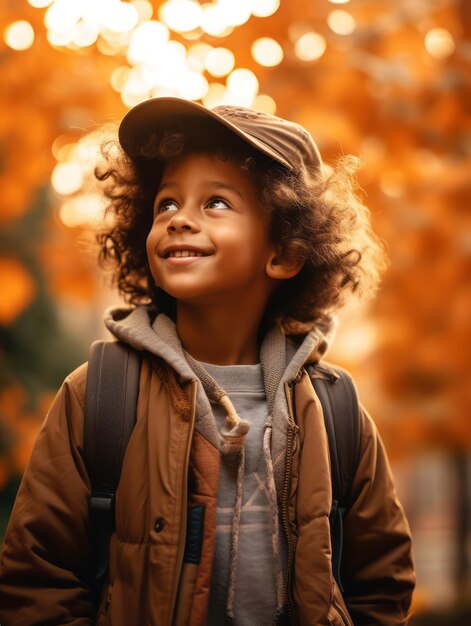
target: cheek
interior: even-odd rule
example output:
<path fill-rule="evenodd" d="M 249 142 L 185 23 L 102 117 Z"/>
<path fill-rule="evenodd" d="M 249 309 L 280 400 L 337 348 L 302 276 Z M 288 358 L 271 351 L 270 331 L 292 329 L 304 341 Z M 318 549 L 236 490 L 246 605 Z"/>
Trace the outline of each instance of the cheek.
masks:
<path fill-rule="evenodd" d="M 247 255 L 256 255 L 254 256 L 262 255 L 268 252 L 272 247 L 267 234 L 267 230 L 262 225 L 256 224 L 249 224 L 243 234 L 243 249 Z"/>
<path fill-rule="evenodd" d="M 146 242 L 146 249 L 149 260 L 151 260 L 151 256 L 155 255 L 155 250 L 157 242 L 157 235 L 155 227 L 152 227 L 147 237 Z"/>
<path fill-rule="evenodd" d="M 156 254 L 157 238 L 155 230 L 152 228 L 147 237 L 146 242 L 146 251 L 148 263 L 154 280 L 156 280 Z"/>

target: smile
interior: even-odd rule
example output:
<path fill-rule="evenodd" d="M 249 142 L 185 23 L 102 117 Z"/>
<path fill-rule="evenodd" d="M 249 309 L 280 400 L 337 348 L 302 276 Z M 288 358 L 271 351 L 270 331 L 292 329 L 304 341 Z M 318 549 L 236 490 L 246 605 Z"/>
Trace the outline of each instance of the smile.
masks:
<path fill-rule="evenodd" d="M 193 257 L 201 257 L 205 255 L 201 252 L 196 251 L 192 250 L 172 250 L 167 253 L 166 258 L 170 258 Z"/>

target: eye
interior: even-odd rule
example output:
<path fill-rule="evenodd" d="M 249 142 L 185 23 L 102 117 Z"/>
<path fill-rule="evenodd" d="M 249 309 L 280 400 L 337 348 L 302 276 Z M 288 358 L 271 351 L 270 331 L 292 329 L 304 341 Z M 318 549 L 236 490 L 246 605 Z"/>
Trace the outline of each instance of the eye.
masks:
<path fill-rule="evenodd" d="M 231 208 L 228 202 L 225 200 L 219 197 L 214 197 L 216 198 L 211 198 L 207 204 L 207 208 L 219 210 L 217 209 L 229 209 Z"/>
<path fill-rule="evenodd" d="M 169 198 L 163 198 L 156 203 L 155 209 L 155 213 L 158 214 L 166 212 L 179 210 L 175 201 Z"/>

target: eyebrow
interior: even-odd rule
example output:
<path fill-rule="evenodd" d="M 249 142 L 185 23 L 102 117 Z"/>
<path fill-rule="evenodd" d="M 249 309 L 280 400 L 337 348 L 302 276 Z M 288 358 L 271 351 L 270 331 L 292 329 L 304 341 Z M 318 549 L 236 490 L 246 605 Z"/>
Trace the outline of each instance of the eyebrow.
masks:
<path fill-rule="evenodd" d="M 231 191 L 237 195 L 244 201 L 244 198 L 238 189 L 234 186 L 229 183 L 227 183 L 220 181 L 205 181 L 205 185 L 209 186 L 215 189 L 219 189 Z M 169 181 L 170 182 L 163 183 L 159 188 L 157 193 L 159 193 L 163 190 L 169 188 L 177 188 L 179 187 L 178 183 Z"/>

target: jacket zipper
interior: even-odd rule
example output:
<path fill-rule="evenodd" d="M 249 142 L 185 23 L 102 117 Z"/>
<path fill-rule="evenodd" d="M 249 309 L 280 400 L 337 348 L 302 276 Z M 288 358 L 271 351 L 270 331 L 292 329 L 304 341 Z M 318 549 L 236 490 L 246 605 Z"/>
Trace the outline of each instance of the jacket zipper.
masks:
<path fill-rule="evenodd" d="M 281 503 L 282 520 L 287 542 L 288 551 L 287 574 L 285 593 L 285 597 L 287 605 L 289 620 L 292 625 L 297 624 L 297 618 L 294 611 L 291 584 L 292 573 L 294 562 L 294 547 L 290 527 L 288 511 L 288 500 L 290 484 L 293 447 L 295 436 L 299 429 L 295 421 L 293 396 L 294 382 L 285 383 L 285 392 L 287 400 L 289 417 L 286 451 L 286 462 L 285 473 Z"/>
<path fill-rule="evenodd" d="M 196 411 L 196 405 L 197 383 L 193 379 L 191 394 L 191 413 L 185 451 L 183 469 L 183 483 L 181 509 L 182 513 L 180 523 L 180 538 L 179 538 L 174 581 L 173 585 L 172 598 L 171 622 L 173 625 L 177 595 L 183 562 L 185 545 L 187 518 L 187 499 L 188 495 L 187 491 L 188 471 L 189 462 L 193 432 L 194 428 Z"/>

